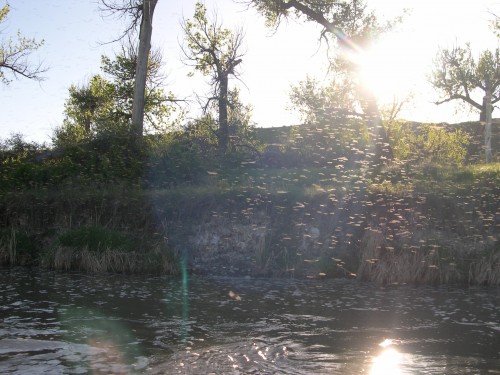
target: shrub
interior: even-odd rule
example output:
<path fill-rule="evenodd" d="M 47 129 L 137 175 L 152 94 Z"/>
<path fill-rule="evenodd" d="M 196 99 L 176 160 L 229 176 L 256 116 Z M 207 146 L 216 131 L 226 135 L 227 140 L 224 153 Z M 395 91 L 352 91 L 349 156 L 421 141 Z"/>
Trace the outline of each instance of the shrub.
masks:
<path fill-rule="evenodd" d="M 388 129 L 395 157 L 401 160 L 423 161 L 444 164 L 462 164 L 465 160 L 467 156 L 468 146 L 471 140 L 470 136 L 465 131 L 458 129 L 449 129 L 442 125 L 427 124 L 419 125 L 415 125 L 408 123 L 394 121 L 387 124 Z"/>
<path fill-rule="evenodd" d="M 99 252 L 108 249 L 118 249 L 126 251 L 132 251 L 136 249 L 140 246 L 140 242 L 136 239 L 127 234 L 101 227 L 81 227 L 83 228 L 71 229 L 59 236 L 59 243 L 63 246 L 81 249 L 85 248 L 91 251 Z"/>

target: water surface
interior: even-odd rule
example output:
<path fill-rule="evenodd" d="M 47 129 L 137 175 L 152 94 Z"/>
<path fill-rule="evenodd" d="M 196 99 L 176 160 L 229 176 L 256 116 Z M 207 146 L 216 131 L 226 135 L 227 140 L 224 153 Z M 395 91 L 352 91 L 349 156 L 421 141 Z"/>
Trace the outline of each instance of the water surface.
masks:
<path fill-rule="evenodd" d="M 196 277 L 177 279 L 165 277 L 108 275 L 103 276 L 5 269 L 0 271 L 0 373 L 5 374 L 210 374 L 500 374 L 500 289 L 470 289 L 397 286 L 383 287 L 344 280 L 290 280 Z"/>

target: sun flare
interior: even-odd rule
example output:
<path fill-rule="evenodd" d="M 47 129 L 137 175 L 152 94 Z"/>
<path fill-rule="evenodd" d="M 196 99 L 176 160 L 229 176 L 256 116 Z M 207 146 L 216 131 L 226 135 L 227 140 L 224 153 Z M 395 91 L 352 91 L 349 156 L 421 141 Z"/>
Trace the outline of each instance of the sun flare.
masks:
<path fill-rule="evenodd" d="M 409 94 L 413 90 L 417 83 L 425 78 L 426 71 L 428 63 L 424 61 L 422 57 L 427 54 L 422 52 L 421 42 L 408 34 L 391 34 L 374 45 L 368 50 L 361 52 L 358 60 L 359 70 L 359 77 L 361 84 L 370 89 L 381 102 L 392 100 L 395 97 L 402 97 Z"/>

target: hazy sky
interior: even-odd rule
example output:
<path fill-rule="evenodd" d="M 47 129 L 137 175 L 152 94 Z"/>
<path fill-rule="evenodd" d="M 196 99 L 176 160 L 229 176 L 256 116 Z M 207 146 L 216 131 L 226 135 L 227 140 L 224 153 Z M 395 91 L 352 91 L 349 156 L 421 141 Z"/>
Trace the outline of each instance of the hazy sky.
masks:
<path fill-rule="evenodd" d="M 45 44 L 34 57 L 34 61 L 42 60 L 50 69 L 42 83 L 22 79 L 0 87 L 0 138 L 5 138 L 14 132 L 22 132 L 29 140 L 48 141 L 54 128 L 62 123 L 65 102 L 70 84 L 83 84 L 91 75 L 100 73 L 100 55 L 105 54 L 111 55 L 120 48 L 118 44 L 101 45 L 119 36 L 124 26 L 115 19 L 102 17 L 98 10 L 98 0 L 10 0 L 11 13 L 0 31 L 0 39 L 14 34 L 19 30 L 26 36 L 45 40 Z M 404 7 L 410 12 L 400 29 L 369 55 L 373 62 L 367 74 L 381 100 L 388 100 L 394 92 L 415 91 L 415 103 L 404 114 L 405 118 L 420 121 L 451 122 L 478 118 L 476 114 L 461 113 L 455 116 L 452 106 L 436 106 L 430 103 L 437 99 L 426 83 L 426 75 L 438 46 L 449 47 L 456 43 L 462 44 L 469 41 L 480 49 L 497 47 L 498 42 L 487 26 L 492 17 L 490 11 L 499 14 L 499 3 L 489 0 L 368 0 L 368 4 L 376 4 L 380 17 L 391 17 L 400 13 Z M 288 94 L 291 85 L 305 78 L 307 73 L 324 79 L 326 63 L 325 53 L 318 45 L 319 28 L 295 22 L 283 23 L 276 32 L 265 28 L 263 19 L 255 11 L 230 0 L 205 0 L 210 13 L 217 8 L 220 18 L 226 27 L 242 27 L 245 32 L 245 46 L 247 53 L 241 66 L 243 84 L 233 81 L 241 87 L 242 98 L 254 106 L 253 119 L 259 126 L 279 126 L 299 123 L 297 115 L 289 112 Z M 202 77 L 188 78 L 187 74 L 190 69 L 182 64 L 179 44 L 183 42 L 180 21 L 183 16 L 188 18 L 193 15 L 195 0 L 170 1 L 160 0 L 154 15 L 153 44 L 163 50 L 168 89 L 181 98 L 205 93 L 209 90 Z M 190 105 L 195 110 L 198 105 L 194 102 Z"/>

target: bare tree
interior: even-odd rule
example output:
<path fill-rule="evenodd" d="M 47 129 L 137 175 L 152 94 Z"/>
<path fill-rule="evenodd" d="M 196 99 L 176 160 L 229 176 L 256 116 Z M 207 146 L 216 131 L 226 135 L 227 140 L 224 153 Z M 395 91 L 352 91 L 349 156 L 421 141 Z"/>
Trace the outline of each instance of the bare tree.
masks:
<path fill-rule="evenodd" d="M 238 76 L 237 67 L 242 61 L 243 53 L 241 52 L 242 46 L 243 34 L 241 30 L 234 32 L 221 26 L 216 17 L 212 23 L 206 18 L 206 7 L 201 3 L 197 3 L 195 13 L 192 19 L 184 20 L 182 25 L 185 35 L 186 46 L 181 47 L 187 64 L 194 66 L 195 70 L 200 71 L 203 75 L 211 77 L 211 84 L 213 88 L 213 95 L 208 100 L 204 108 L 208 108 L 212 100 L 217 100 L 218 106 L 219 127 L 217 135 L 220 151 L 224 154 L 227 150 L 229 139 L 228 104 L 229 78 Z"/>

